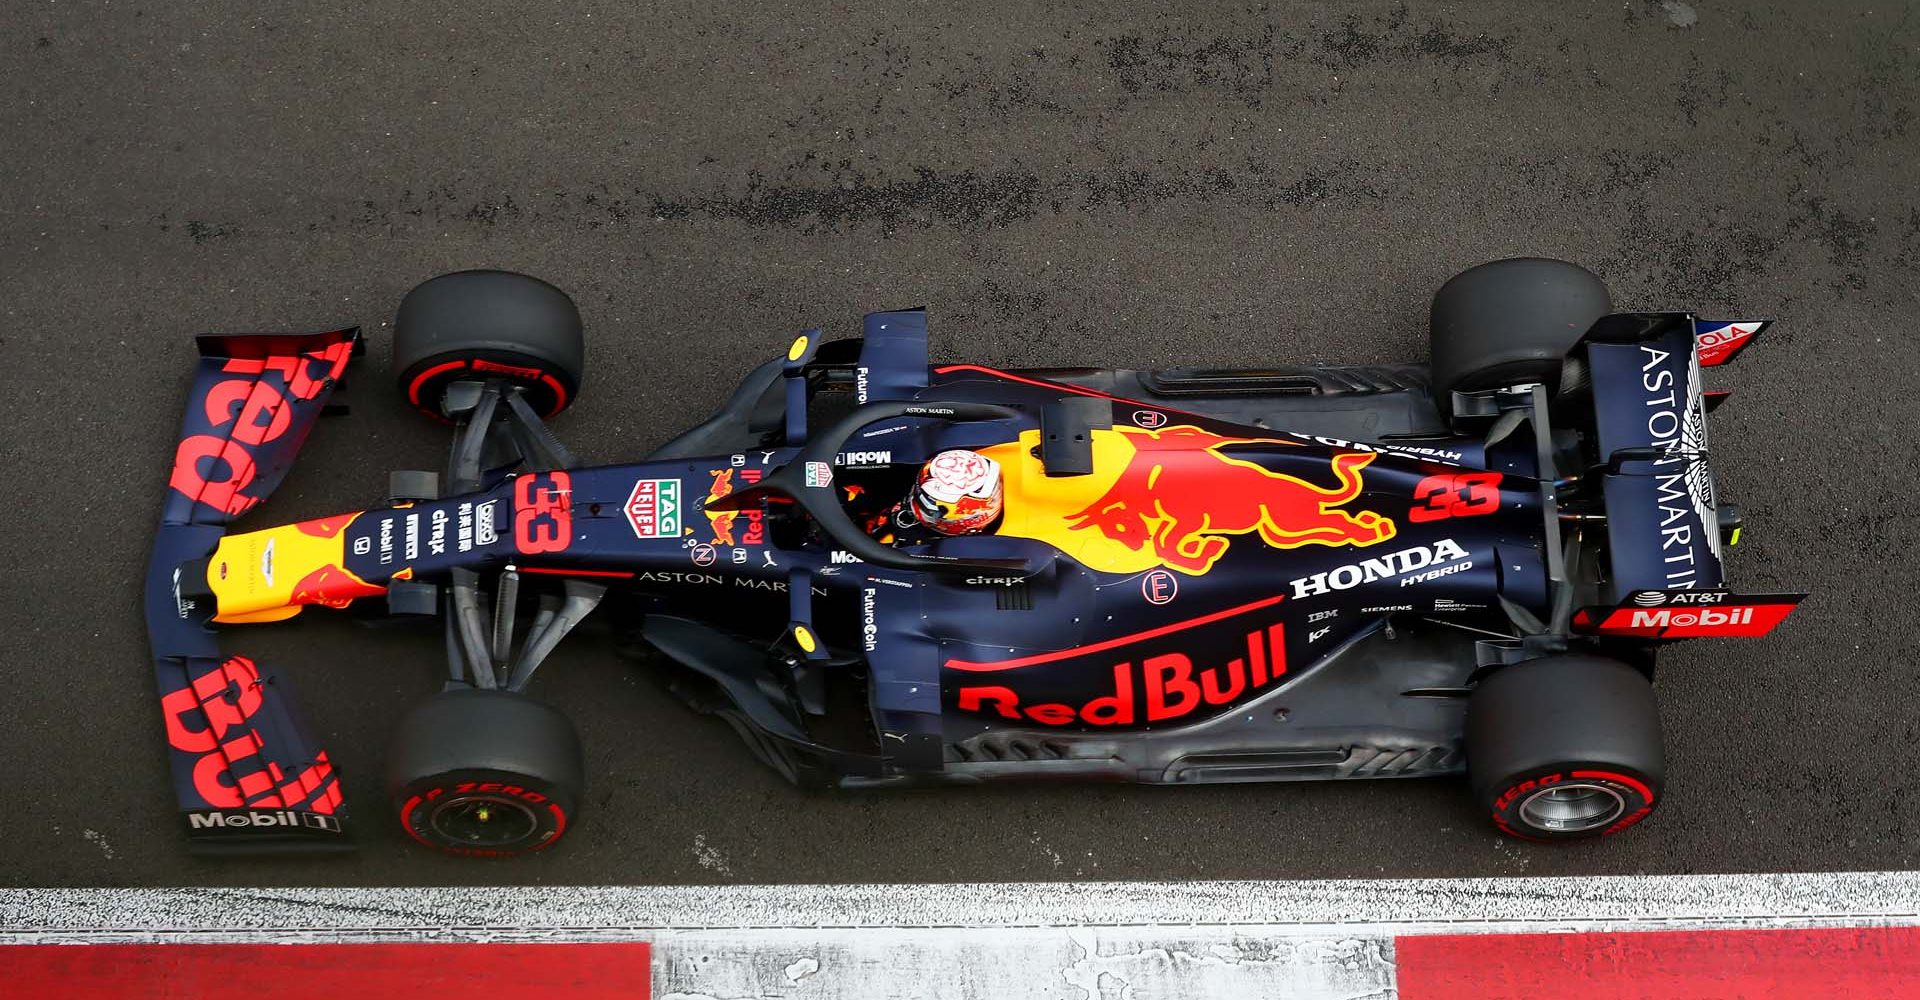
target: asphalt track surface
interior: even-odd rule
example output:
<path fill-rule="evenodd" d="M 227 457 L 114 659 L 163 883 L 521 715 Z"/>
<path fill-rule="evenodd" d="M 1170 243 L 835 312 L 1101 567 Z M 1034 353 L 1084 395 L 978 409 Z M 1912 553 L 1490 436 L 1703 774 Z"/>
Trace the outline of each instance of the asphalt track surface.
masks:
<path fill-rule="evenodd" d="M 721 4 L 177 5 L 124 1 L 13 4 L 0 46 L 0 461 L 12 486 L 0 538 L 8 563 L 0 606 L 1 883 L 13 885 L 795 882 L 1366 877 L 1903 869 L 1920 860 L 1920 666 L 1914 626 L 1916 313 L 1920 313 L 1920 13 L 1897 3 L 1276 4 L 1078 11 L 1042 4 L 889 5 L 871 11 Z M 348 859 L 194 862 L 175 823 L 137 588 L 199 332 L 366 327 L 374 346 L 348 392 L 354 415 L 324 423 L 257 524 L 377 503 L 389 469 L 438 466 L 445 432 L 409 415 L 388 387 L 387 321 L 408 286 L 447 269 L 497 265 L 547 276 L 577 296 L 591 333 L 589 387 L 557 429 L 590 462 L 634 458 L 707 413 L 741 374 L 809 324 L 852 335 L 864 310 L 928 304 L 938 355 L 998 365 L 1392 361 L 1422 356 L 1427 296 L 1455 270 L 1521 252 L 1562 256 L 1594 267 L 1621 305 L 1780 321 L 1763 343 L 1710 381 L 1737 392 L 1714 419 L 1714 468 L 1751 526 L 1730 567 L 1742 588 L 1815 594 L 1774 637 L 1675 648 L 1660 681 L 1671 766 L 1664 808 L 1631 834 L 1596 845 L 1547 849 L 1497 838 L 1452 781 L 1201 788 L 1038 786 L 823 795 L 794 792 L 754 762 L 720 723 L 690 715 L 588 636 L 536 685 L 578 719 L 595 779 L 579 829 L 547 855 L 504 864 L 446 860 L 405 844 L 379 802 L 385 734 L 441 667 L 433 631 L 369 630 L 335 615 L 253 630 L 247 648 L 292 675 L 346 778 L 363 849 Z"/>

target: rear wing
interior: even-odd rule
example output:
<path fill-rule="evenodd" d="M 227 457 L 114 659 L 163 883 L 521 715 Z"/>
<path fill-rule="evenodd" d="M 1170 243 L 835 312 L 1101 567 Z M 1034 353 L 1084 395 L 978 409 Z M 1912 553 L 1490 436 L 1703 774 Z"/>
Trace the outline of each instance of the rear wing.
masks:
<path fill-rule="evenodd" d="M 1586 336 L 1587 365 L 1592 381 L 1597 440 L 1609 537 L 1611 591 L 1602 597 L 1616 602 L 1640 590 L 1712 590 L 1723 584 L 1721 514 L 1709 463 L 1707 414 L 1724 396 L 1705 393 L 1700 368 L 1726 363 L 1755 340 L 1767 322 L 1704 322 L 1684 313 L 1615 314 L 1602 318 Z"/>
<path fill-rule="evenodd" d="M 360 342 L 357 328 L 305 335 L 212 336 L 199 338 L 200 359 L 174 459 L 145 583 L 146 618 L 180 815 L 195 849 L 218 851 L 348 847 L 340 781 L 286 682 L 247 656 L 222 654 L 207 624 L 214 612 L 206 562 L 231 520 L 264 500 L 281 481 Z"/>

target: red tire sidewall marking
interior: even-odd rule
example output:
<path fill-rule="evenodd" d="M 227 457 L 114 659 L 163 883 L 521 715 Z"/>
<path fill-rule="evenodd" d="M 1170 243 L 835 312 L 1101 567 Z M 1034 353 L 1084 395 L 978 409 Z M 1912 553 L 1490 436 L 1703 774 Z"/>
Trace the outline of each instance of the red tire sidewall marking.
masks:
<path fill-rule="evenodd" d="M 569 399 L 568 390 L 559 378 L 535 365 L 529 364 L 507 366 L 484 358 L 466 358 L 434 364 L 424 369 L 409 381 L 407 391 L 408 401 L 418 409 L 437 419 L 446 420 L 443 416 L 425 406 L 422 401 L 423 392 L 429 383 L 443 377 L 456 377 L 458 373 L 474 370 L 531 388 L 543 388 L 553 394 L 553 403 L 542 415 L 543 419 L 550 419 L 564 409 Z"/>
<path fill-rule="evenodd" d="M 1572 835 L 1565 835 L 1527 825 L 1520 819 L 1520 806 L 1531 794 L 1561 783 L 1600 784 L 1621 797 L 1624 807 L 1622 815 L 1599 836 L 1609 836 L 1635 825 L 1651 813 L 1657 798 L 1646 780 L 1618 771 L 1570 765 L 1540 773 L 1516 782 L 1495 798 L 1492 814 L 1494 825 L 1504 833 L 1522 839 L 1540 841 L 1572 839 Z"/>
<path fill-rule="evenodd" d="M 418 844 L 433 850 L 468 857 L 511 857 L 538 852 L 550 846 L 561 838 L 569 824 L 567 809 L 539 789 L 526 787 L 526 782 L 510 779 L 494 781 L 460 780 L 445 778 L 429 786 L 414 786 L 400 810 L 400 823 L 407 835 Z M 528 807 L 535 818 L 537 843 L 509 849 L 475 849 L 437 842 L 429 838 L 424 831 L 431 809 L 424 808 L 443 796 L 481 794 L 518 800 Z"/>
<path fill-rule="evenodd" d="M 422 407 L 421 392 L 425 385 L 432 379 L 442 374 L 463 370 L 469 365 L 467 361 L 454 361 L 430 366 L 411 379 L 408 388 L 408 401 L 416 407 Z"/>

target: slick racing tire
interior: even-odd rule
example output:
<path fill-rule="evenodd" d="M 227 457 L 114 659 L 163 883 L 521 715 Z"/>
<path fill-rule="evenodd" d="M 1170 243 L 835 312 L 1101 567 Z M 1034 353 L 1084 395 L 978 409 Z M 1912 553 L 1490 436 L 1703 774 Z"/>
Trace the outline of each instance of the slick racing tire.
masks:
<path fill-rule="evenodd" d="M 508 857 L 545 849 L 560 839 L 574 823 L 585 780 L 580 743 L 570 722 L 555 709 L 517 694 L 458 688 L 438 694 L 412 709 L 396 735 L 388 759 L 388 790 L 404 831 L 419 844 L 449 853 L 474 857 Z"/>
<path fill-rule="evenodd" d="M 1636 669 L 1618 661 L 1591 655 L 1562 654 L 1506 666 L 1479 683 L 1470 696 L 1466 728 L 1467 766 L 1474 797 L 1501 831 L 1521 838 L 1550 841 L 1589 838 L 1620 832 L 1647 817 L 1658 801 L 1664 776 L 1663 743 L 1652 684 Z"/>
<path fill-rule="evenodd" d="M 408 404 L 435 419 L 444 419 L 442 405 L 447 386 L 458 380 L 496 378 L 521 386 L 532 409 L 547 419 L 559 414 L 577 397 L 583 376 L 584 344 L 580 316 L 572 300 L 558 288 L 531 276 L 498 270 L 468 270 L 435 277 L 415 287 L 403 299 L 396 315 L 392 363 L 400 389 Z"/>
<path fill-rule="evenodd" d="M 1479 265 L 1452 277 L 1433 297 L 1430 316 L 1430 343 L 1434 398 L 1443 416 L 1452 417 L 1451 393 L 1541 383 L 1552 393 L 1560 386 L 1566 357 L 1595 321 L 1613 311 L 1610 296 L 1600 278 L 1575 264 L 1547 258 L 1512 258 Z"/>

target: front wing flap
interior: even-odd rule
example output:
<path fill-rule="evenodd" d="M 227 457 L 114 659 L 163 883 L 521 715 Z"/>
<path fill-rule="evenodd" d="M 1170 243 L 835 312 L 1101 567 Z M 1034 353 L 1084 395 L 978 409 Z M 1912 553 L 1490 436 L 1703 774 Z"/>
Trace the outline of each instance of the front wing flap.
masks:
<path fill-rule="evenodd" d="M 184 421 L 146 579 L 146 615 L 177 798 L 194 849 L 221 852 L 286 848 L 349 848 L 339 779 L 285 680 L 244 655 L 223 655 L 207 623 L 216 611 L 204 570 L 229 521 L 260 503 L 279 484 L 360 342 L 357 328 L 315 334 L 202 337 L 194 385 Z"/>

